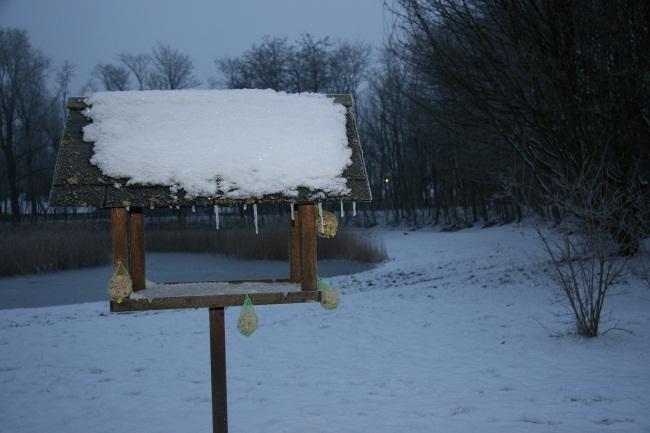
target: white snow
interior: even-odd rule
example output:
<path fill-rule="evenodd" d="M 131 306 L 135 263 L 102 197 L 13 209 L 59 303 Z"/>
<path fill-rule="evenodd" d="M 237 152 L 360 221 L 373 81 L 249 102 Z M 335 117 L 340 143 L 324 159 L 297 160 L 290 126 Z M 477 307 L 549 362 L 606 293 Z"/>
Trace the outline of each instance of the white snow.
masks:
<path fill-rule="evenodd" d="M 145 299 L 152 300 L 156 298 L 173 297 L 198 296 L 237 294 L 250 293 L 283 293 L 301 291 L 300 285 L 295 283 L 276 283 L 247 282 L 234 284 L 225 282 L 195 282 L 173 283 L 161 283 L 149 282 L 146 289 L 140 291 L 134 292 L 130 295 L 130 299 Z"/>
<path fill-rule="evenodd" d="M 350 163 L 351 151 L 347 144 L 345 108 L 324 95 L 307 93 L 291 94 L 269 90 L 181 90 L 175 91 L 96 92 L 86 102 L 92 106 L 83 113 L 93 121 L 84 128 L 84 140 L 94 142 L 94 154 L 90 160 L 107 176 L 128 178 L 128 184 L 168 184 L 173 195 L 181 188 L 190 196 L 238 198 L 259 197 L 269 194 L 297 195 L 299 186 L 335 195 L 349 193 L 342 173 Z"/>
<path fill-rule="evenodd" d="M 342 293 L 340 308 L 330 313 L 315 304 L 256 306 L 261 326 L 250 339 L 239 336 L 236 326 L 239 308 L 226 309 L 229 425 L 231 432 L 298 433 L 431 433 L 641 433 L 650 431 L 650 290 L 630 272 L 620 283 L 605 307 L 614 317 L 602 326 L 625 328 L 588 341 L 571 335 L 572 319 L 544 276 L 550 271 L 537 257 L 541 254 L 535 232 L 529 228 L 498 227 L 453 233 L 382 231 L 391 260 L 379 267 L 363 273 L 329 279 Z M 104 302 L 78 305 L 0 311 L 0 431 L 13 433 L 60 432 L 190 432 L 211 431 L 208 315 L 206 310 L 169 311 L 110 315 Z M 179 263 L 183 273 L 194 266 Z"/>

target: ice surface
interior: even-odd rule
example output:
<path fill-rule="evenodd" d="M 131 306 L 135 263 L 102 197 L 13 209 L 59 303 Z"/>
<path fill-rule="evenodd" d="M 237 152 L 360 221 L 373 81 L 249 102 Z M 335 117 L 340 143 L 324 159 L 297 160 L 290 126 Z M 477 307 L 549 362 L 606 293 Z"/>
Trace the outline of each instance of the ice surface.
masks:
<path fill-rule="evenodd" d="M 98 92 L 86 100 L 92 106 L 83 113 L 93 121 L 84 128 L 84 140 L 94 142 L 94 154 L 91 159 L 107 176 L 129 178 L 128 184 L 168 184 L 173 194 L 181 188 L 190 196 L 238 198 L 259 197 L 269 194 L 297 195 L 299 186 L 335 195 L 349 193 L 342 171 L 351 163 L 346 130 L 346 108 L 324 95 L 307 93 L 291 94 L 269 90 L 180 90 L 165 91 Z"/>

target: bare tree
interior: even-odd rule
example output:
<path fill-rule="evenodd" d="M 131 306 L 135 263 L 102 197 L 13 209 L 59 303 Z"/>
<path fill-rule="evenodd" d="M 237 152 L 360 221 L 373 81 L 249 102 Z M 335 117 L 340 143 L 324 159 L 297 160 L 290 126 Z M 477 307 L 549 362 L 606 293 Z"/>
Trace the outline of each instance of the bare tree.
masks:
<path fill-rule="evenodd" d="M 145 90 L 150 72 L 150 66 L 152 61 L 151 56 L 144 54 L 135 55 L 126 53 L 121 53 L 118 57 L 120 62 L 125 66 L 136 79 L 138 86 L 138 90 Z"/>
<path fill-rule="evenodd" d="M 22 30 L 0 28 L 0 148 L 4 157 L 6 169 L 6 178 L 10 197 L 12 220 L 17 223 L 21 218 L 20 182 L 21 178 L 20 169 L 21 162 L 26 166 L 29 185 L 29 192 L 33 197 L 35 193 L 33 178 L 35 152 L 39 147 L 37 133 L 44 111 L 48 108 L 43 99 L 45 92 L 45 81 L 49 66 L 49 59 L 31 46 L 26 32 Z"/>
<path fill-rule="evenodd" d="M 250 72 L 247 68 L 244 60 L 236 58 L 215 59 L 215 63 L 220 70 L 224 77 L 226 87 L 234 89 L 253 88 L 253 80 Z"/>
<path fill-rule="evenodd" d="M 328 37 L 317 39 L 308 33 L 304 33 L 297 42 L 297 47 L 293 51 L 293 57 L 289 59 L 290 63 L 290 73 L 292 80 L 293 91 L 298 92 L 308 91 L 317 93 L 329 90 L 329 73 L 328 66 L 329 58 L 330 42 Z"/>
<path fill-rule="evenodd" d="M 55 78 L 55 82 L 58 89 L 58 96 L 62 103 L 61 106 L 61 112 L 65 113 L 66 109 L 66 105 L 69 94 L 69 89 L 70 83 L 72 79 L 75 74 L 75 67 L 73 64 L 66 60 L 60 68 L 56 71 Z"/>
<path fill-rule="evenodd" d="M 369 65 L 372 51 L 371 46 L 364 43 L 352 43 L 345 41 L 341 41 L 336 44 L 329 54 L 328 59 L 329 91 L 336 93 L 350 93 L 356 98 L 358 89 L 362 81 L 366 78 L 365 75 Z"/>
<path fill-rule="evenodd" d="M 194 66 L 190 57 L 167 45 L 160 43 L 153 50 L 151 57 L 152 61 L 151 67 L 151 71 L 148 77 L 147 87 L 151 89 L 157 89 L 170 90 L 191 88 L 199 85 L 200 83 L 193 75 Z"/>
<path fill-rule="evenodd" d="M 107 91 L 124 91 L 130 89 L 130 84 L 129 71 L 127 68 L 117 65 L 99 63 L 101 64 L 96 65 L 93 71 L 93 77 L 100 83 L 102 88 Z"/>
<path fill-rule="evenodd" d="M 291 44 L 284 38 L 265 36 L 260 44 L 255 44 L 240 57 L 219 59 L 214 62 L 222 74 L 227 88 L 268 88 L 280 91 L 294 92 L 351 93 L 356 96 L 356 91 L 363 80 L 368 67 L 371 51 L 370 46 L 363 44 L 354 44 L 342 41 L 332 45 L 328 37 L 317 38 L 305 32 L 295 43 Z"/>
<path fill-rule="evenodd" d="M 626 215 L 621 219 L 622 213 L 635 213 L 627 204 L 630 196 L 611 186 L 607 178 L 607 166 L 604 160 L 597 164 L 586 164 L 578 179 L 564 179 L 563 191 L 555 196 L 558 208 L 565 210 L 569 215 L 563 219 L 562 224 L 553 234 L 548 234 L 539 228 L 537 230 L 554 267 L 557 284 L 561 289 L 574 316 L 577 332 L 583 337 L 594 337 L 598 335 L 605 300 L 614 282 L 624 269 L 626 259 L 620 257 L 618 253 L 620 234 L 636 233 L 643 228 L 635 224 L 631 227 L 627 226 L 634 218 Z"/>
<path fill-rule="evenodd" d="M 239 58 L 221 59 L 217 60 L 216 64 L 226 78 L 226 85 L 230 88 L 256 88 L 291 91 L 294 87 L 291 70 L 294 48 L 288 43 L 286 38 L 272 38 L 266 35 L 259 45 L 255 44 Z"/>

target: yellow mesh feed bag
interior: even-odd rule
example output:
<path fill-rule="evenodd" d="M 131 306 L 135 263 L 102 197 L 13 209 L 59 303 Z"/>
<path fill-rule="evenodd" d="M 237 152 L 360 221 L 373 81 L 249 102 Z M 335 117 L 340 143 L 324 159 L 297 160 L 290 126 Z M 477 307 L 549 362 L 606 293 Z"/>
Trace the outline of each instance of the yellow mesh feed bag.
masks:
<path fill-rule="evenodd" d="M 322 225 L 319 213 L 317 206 L 316 217 L 316 223 L 317 233 L 319 237 L 326 238 L 330 238 L 335 236 L 337 232 L 338 226 L 338 220 L 335 214 L 327 211 L 323 211 L 322 218 Z"/>
<path fill-rule="evenodd" d="M 117 265 L 108 285 L 108 292 L 111 298 L 119 304 L 131 294 L 133 290 L 133 287 L 131 278 L 121 261 L 117 261 Z"/>
<path fill-rule="evenodd" d="M 321 306 L 327 310 L 333 310 L 337 308 L 340 302 L 340 296 L 337 290 L 330 286 L 330 285 L 327 281 L 323 279 L 318 279 L 318 287 L 321 292 L 321 300 L 320 302 Z"/>
<path fill-rule="evenodd" d="M 237 328 L 241 334 L 248 337 L 254 333 L 257 328 L 258 322 L 258 318 L 250 297 L 246 294 L 244 303 L 242 307 L 238 321 Z"/>

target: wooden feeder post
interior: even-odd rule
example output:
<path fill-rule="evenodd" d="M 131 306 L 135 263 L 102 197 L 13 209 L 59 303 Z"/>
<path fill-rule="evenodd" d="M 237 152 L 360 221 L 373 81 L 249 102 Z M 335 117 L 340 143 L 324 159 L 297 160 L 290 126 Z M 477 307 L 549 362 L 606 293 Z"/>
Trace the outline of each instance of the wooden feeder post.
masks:
<path fill-rule="evenodd" d="M 289 230 L 289 249 L 290 271 L 290 281 L 297 283 L 301 281 L 301 255 L 300 224 L 300 217 L 294 213 L 294 218 L 289 220 L 290 227 Z"/>
<path fill-rule="evenodd" d="M 210 336 L 211 372 L 213 433 L 227 433 L 228 429 L 227 414 L 227 394 L 226 361 L 225 329 L 224 318 L 224 307 L 209 308 Z"/>
<path fill-rule="evenodd" d="M 298 206 L 299 210 L 298 214 L 300 222 L 300 244 L 301 266 L 301 289 L 304 291 L 313 291 L 318 289 L 317 284 L 316 242 L 315 209 L 314 204 L 302 204 Z"/>
<path fill-rule="evenodd" d="M 123 266 L 128 269 L 128 235 L 127 231 L 128 215 L 124 208 L 111 208 L 111 228 L 112 250 L 112 256 L 113 270 L 117 269 L 117 263 L 121 262 Z"/>
<path fill-rule="evenodd" d="M 145 289 L 145 252 L 144 229 L 144 213 L 142 207 L 130 208 L 129 217 L 130 222 L 129 229 L 129 259 L 129 270 L 133 285 L 133 290 L 140 290 Z"/>

